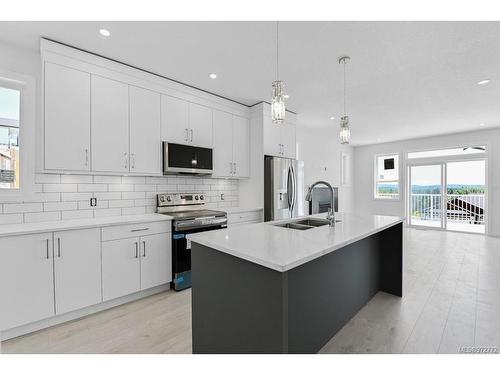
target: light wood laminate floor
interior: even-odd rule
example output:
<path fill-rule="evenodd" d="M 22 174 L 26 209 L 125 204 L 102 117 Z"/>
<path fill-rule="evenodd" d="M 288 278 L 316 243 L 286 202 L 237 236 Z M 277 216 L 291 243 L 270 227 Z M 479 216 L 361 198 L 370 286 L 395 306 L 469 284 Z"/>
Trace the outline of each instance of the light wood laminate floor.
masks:
<path fill-rule="evenodd" d="M 322 348 L 321 353 L 457 353 L 460 346 L 492 346 L 500 348 L 500 239 L 470 234 L 406 229 L 404 252 L 404 295 L 402 299 L 380 292 L 333 338 Z M 29 335 L 4 342 L 2 347 L 3 353 L 191 353 L 190 289 L 179 293 L 170 291 Z"/>

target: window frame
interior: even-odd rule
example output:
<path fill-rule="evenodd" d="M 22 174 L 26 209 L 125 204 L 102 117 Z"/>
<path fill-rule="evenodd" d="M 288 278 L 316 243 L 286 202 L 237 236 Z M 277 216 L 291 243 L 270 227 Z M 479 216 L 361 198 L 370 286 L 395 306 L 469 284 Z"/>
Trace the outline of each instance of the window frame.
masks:
<path fill-rule="evenodd" d="M 393 152 L 395 153 L 374 154 L 373 177 L 373 199 L 379 201 L 400 201 L 401 199 L 401 153 L 399 152 Z M 398 179 L 394 180 L 386 181 L 387 182 L 397 182 L 398 190 L 397 197 L 386 197 L 378 196 L 377 188 L 377 184 L 381 182 L 378 178 L 378 158 L 392 157 L 390 156 L 397 156 Z"/>
<path fill-rule="evenodd" d="M 19 157 L 20 161 L 19 166 L 20 170 L 19 177 L 19 189 L 0 189 L 0 203 L 27 201 L 34 199 L 35 190 L 35 146 L 36 90 L 36 81 L 33 77 L 0 69 L 0 86 L 20 91 L 19 137 Z"/>

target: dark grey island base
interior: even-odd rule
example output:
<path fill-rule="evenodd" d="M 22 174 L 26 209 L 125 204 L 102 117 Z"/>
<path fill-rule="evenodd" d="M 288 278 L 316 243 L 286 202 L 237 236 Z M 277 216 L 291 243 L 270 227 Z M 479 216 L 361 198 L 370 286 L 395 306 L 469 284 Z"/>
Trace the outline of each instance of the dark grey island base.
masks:
<path fill-rule="evenodd" d="M 379 290 L 402 297 L 402 273 L 403 227 L 400 223 L 285 272 L 279 272 L 196 243 L 192 242 L 192 337 L 193 353 L 317 353 Z"/>

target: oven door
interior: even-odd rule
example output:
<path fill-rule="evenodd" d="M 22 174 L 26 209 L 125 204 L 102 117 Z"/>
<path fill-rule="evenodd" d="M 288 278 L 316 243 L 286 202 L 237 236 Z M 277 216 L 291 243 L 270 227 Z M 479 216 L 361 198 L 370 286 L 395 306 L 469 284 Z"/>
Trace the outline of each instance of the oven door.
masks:
<path fill-rule="evenodd" d="M 171 286 L 176 291 L 182 290 L 191 287 L 191 242 L 186 239 L 186 235 L 201 232 L 212 230 L 221 229 L 224 227 L 218 224 L 217 226 L 213 226 L 195 229 L 174 231 L 172 235 L 172 268 L 173 280 Z"/>
<path fill-rule="evenodd" d="M 198 147 L 173 143 L 163 142 L 164 174 L 186 174 L 205 175 L 213 173 L 213 150 L 209 148 Z"/>

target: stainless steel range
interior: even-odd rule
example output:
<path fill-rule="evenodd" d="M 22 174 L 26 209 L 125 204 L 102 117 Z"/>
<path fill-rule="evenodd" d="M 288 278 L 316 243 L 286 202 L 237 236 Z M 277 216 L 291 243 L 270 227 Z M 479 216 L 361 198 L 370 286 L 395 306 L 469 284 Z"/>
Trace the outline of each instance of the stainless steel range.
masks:
<path fill-rule="evenodd" d="M 221 229 L 227 227 L 227 212 L 205 209 L 205 195 L 198 193 L 176 193 L 174 194 L 158 194 L 157 199 L 157 213 L 169 215 L 173 217 L 172 224 L 172 273 L 173 275 L 172 288 L 177 291 L 191 287 L 191 244 L 186 238 L 187 234 L 211 230 Z"/>

